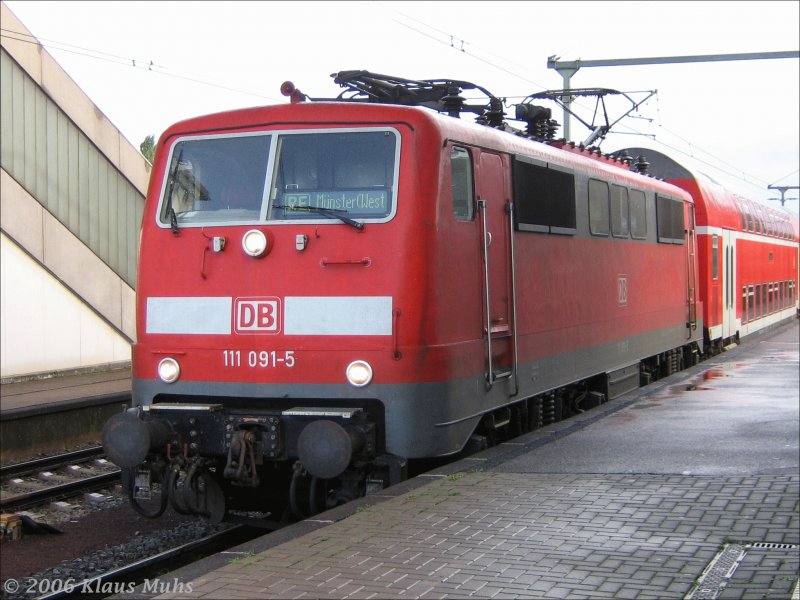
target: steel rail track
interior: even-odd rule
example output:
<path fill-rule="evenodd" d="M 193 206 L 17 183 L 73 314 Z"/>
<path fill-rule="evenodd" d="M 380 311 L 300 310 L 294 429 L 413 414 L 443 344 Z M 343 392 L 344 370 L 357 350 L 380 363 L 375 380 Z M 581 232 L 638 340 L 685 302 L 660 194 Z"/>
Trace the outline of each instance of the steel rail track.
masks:
<path fill-rule="evenodd" d="M 44 469 L 52 469 L 73 462 L 82 461 L 88 459 L 102 456 L 104 453 L 101 446 L 95 446 L 89 448 L 41 458 L 10 465 L 4 465 L 0 466 L 0 477 L 4 478 L 22 475 Z"/>
<path fill-rule="evenodd" d="M 160 553 L 112 570 L 92 578 L 73 583 L 65 583 L 63 589 L 39 596 L 36 600 L 54 600 L 62 598 L 84 596 L 91 593 L 93 597 L 104 597 L 114 594 L 130 594 L 134 586 L 145 582 L 145 573 L 153 573 L 157 577 L 158 572 L 164 572 L 163 567 L 179 568 L 182 558 L 196 559 L 196 555 L 201 552 L 204 557 L 242 543 L 242 538 L 250 539 L 264 533 L 257 534 L 244 525 L 235 525 L 230 528 L 170 549 Z M 162 571 L 155 570 L 162 566 Z"/>
<path fill-rule="evenodd" d="M 4 512 L 12 512 L 40 504 L 45 501 L 74 495 L 78 492 L 101 488 L 120 479 L 120 470 L 98 475 L 47 487 L 29 492 L 11 495 L 0 500 L 0 509 Z"/>
<path fill-rule="evenodd" d="M 7 512 L 12 512 L 40 504 L 48 500 L 70 496 L 82 491 L 88 491 L 102 487 L 120 478 L 120 471 L 116 468 L 114 471 L 63 483 L 55 483 L 41 489 L 17 494 L 4 495 L 0 500 L 0 510 Z M 103 456 L 103 448 L 98 446 L 41 458 L 11 465 L 5 465 L 0 468 L 0 473 L 5 483 L 11 478 L 51 469 L 56 469 L 63 466 Z"/>

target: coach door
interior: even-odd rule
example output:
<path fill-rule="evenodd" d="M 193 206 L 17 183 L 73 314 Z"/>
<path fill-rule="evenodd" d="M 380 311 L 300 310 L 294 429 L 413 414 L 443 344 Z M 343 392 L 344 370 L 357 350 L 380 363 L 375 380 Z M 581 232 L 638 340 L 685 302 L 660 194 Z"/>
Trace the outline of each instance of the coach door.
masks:
<path fill-rule="evenodd" d="M 685 241 L 687 256 L 687 273 L 688 277 L 687 286 L 687 304 L 688 308 L 687 321 L 688 335 L 687 339 L 692 339 L 693 335 L 697 328 L 697 270 L 696 272 L 697 260 L 696 229 L 694 215 L 694 206 L 688 203 L 684 203 L 685 211 L 685 223 L 687 223 L 685 230 Z"/>
<path fill-rule="evenodd" d="M 723 308 L 722 315 L 722 338 L 727 339 L 733 337 L 737 333 L 736 312 L 736 303 L 737 297 L 735 279 L 735 239 L 732 231 L 723 229 L 722 236 Z"/>
<path fill-rule="evenodd" d="M 487 368 L 486 379 L 488 388 L 505 379 L 512 379 L 511 395 L 516 394 L 517 389 L 516 370 L 516 344 L 514 288 L 513 281 L 513 220 L 510 187 L 510 165 L 504 163 L 503 156 L 487 153 L 480 153 L 476 175 L 476 188 L 482 240 L 484 308 L 483 327 L 486 343 Z"/>

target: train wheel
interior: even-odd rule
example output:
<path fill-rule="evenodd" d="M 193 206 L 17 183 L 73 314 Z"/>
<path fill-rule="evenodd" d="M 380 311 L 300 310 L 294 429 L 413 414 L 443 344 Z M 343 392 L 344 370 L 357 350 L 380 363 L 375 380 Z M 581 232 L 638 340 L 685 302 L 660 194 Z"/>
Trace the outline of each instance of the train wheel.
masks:
<path fill-rule="evenodd" d="M 191 514 L 198 514 L 207 518 L 214 524 L 218 524 L 224 519 L 226 512 L 226 504 L 224 492 L 215 479 L 198 465 L 192 465 L 182 485 L 176 495 L 176 500 L 180 497 L 178 503 L 186 508 Z"/>
<path fill-rule="evenodd" d="M 135 471 L 130 468 L 128 476 L 132 478 L 129 487 L 129 501 L 131 505 L 137 513 L 146 518 L 156 518 L 162 515 L 166 509 L 168 497 L 168 491 L 164 483 L 152 482 L 150 471 Z"/>
<path fill-rule="evenodd" d="M 292 515 L 298 519 L 307 518 L 328 509 L 328 497 L 330 493 L 332 480 L 327 480 L 316 477 L 307 472 L 299 461 L 295 465 L 289 491 L 289 505 Z"/>
<path fill-rule="evenodd" d="M 188 515 L 193 513 L 186 504 L 183 495 L 185 484 L 185 473 L 177 466 L 173 466 L 170 470 L 167 479 L 166 488 L 169 498 L 170 504 L 175 512 L 182 515 Z"/>
<path fill-rule="evenodd" d="M 216 525 L 223 521 L 227 512 L 225 495 L 222 489 L 214 477 L 207 473 L 201 473 L 197 478 L 197 487 L 202 491 L 199 496 L 200 500 L 200 514 L 208 518 L 210 522 Z"/>

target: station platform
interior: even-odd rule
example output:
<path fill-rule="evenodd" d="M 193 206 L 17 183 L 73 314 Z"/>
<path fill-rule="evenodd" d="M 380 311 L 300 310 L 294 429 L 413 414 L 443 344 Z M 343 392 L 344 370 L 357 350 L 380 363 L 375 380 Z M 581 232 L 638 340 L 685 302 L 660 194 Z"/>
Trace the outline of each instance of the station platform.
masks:
<path fill-rule="evenodd" d="M 37 453 L 60 452 L 83 445 L 99 443 L 103 426 L 110 416 L 131 405 L 131 373 L 130 362 L 89 371 L 79 370 L 17 380 L 7 379 L 0 383 L 0 455 L 3 461 L 27 460 Z"/>
<path fill-rule="evenodd" d="M 799 326 L 796 320 L 710 360 L 571 419 L 547 427 L 415 479 L 351 503 L 161 577 L 170 587 L 157 598 L 777 598 L 798 598 L 798 570 L 800 566 L 800 393 L 798 353 Z"/>
<path fill-rule="evenodd" d="M 130 362 L 95 370 L 78 370 L 32 378 L 9 379 L 0 383 L 0 413 L 10 414 L 23 410 L 35 410 L 39 407 L 46 408 L 67 403 L 84 402 L 91 399 L 115 396 L 123 400 L 131 398 L 131 371 Z"/>

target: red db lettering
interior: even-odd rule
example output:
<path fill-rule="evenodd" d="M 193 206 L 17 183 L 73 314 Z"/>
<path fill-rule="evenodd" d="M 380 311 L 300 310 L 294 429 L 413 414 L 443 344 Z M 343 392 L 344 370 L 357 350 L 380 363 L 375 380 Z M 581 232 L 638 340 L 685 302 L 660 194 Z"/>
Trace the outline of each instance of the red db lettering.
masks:
<path fill-rule="evenodd" d="M 247 334 L 275 334 L 280 332 L 280 300 L 276 298 L 237 298 L 234 305 L 234 329 L 236 333 Z"/>
<path fill-rule="evenodd" d="M 240 327 L 245 328 L 245 329 L 253 326 L 255 322 L 255 312 L 254 307 L 250 304 L 241 304 L 240 323 Z"/>
<path fill-rule="evenodd" d="M 274 319 L 272 315 L 273 314 L 274 306 L 270 303 L 263 303 L 258 305 L 258 315 L 259 313 L 258 325 L 259 329 L 272 329 L 274 326 Z"/>

